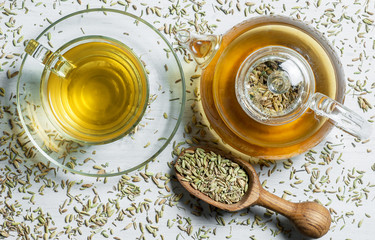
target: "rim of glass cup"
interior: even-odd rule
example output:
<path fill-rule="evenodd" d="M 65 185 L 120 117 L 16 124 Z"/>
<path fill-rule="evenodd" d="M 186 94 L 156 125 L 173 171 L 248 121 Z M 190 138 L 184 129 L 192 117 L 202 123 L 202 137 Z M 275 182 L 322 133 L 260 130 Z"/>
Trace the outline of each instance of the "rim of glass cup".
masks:
<path fill-rule="evenodd" d="M 73 169 L 61 164 L 47 154 L 36 142 L 29 131 L 24 121 L 20 105 L 20 98 L 19 93 L 20 85 L 20 81 L 22 74 L 22 70 L 28 56 L 27 53 L 22 61 L 20 69 L 20 73 L 18 77 L 17 86 L 17 109 L 20 119 L 23 128 L 29 139 L 32 143 L 43 156 L 48 160 L 67 171 L 77 174 L 85 176 L 98 177 L 107 177 L 123 175 L 138 169 L 145 165 L 152 160 L 162 152 L 170 142 L 174 136 L 182 120 L 183 111 L 185 106 L 186 98 L 186 94 L 185 77 L 184 77 L 182 65 L 168 40 L 152 25 L 146 21 L 132 14 L 119 10 L 115 9 L 101 8 L 91 8 L 93 9 L 88 9 L 74 12 L 63 17 L 57 20 L 50 25 L 41 32 L 34 40 L 38 40 L 52 28 L 59 23 L 71 17 L 81 14 L 92 12 L 111 12 L 121 14 L 133 18 L 138 21 L 143 23 L 161 37 L 161 38 L 170 49 L 173 56 L 177 64 L 180 73 L 182 89 L 182 95 L 180 111 L 177 121 L 173 130 L 170 135 L 166 140 L 159 150 L 150 157 L 139 164 L 129 169 L 123 171 L 112 173 L 97 174 L 80 171 Z"/>

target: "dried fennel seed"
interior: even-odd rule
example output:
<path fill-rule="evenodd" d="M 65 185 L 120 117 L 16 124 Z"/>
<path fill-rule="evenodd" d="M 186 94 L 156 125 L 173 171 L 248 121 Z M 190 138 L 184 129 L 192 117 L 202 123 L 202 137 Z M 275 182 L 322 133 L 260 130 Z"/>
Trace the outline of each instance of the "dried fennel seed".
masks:
<path fill-rule="evenodd" d="M 282 94 L 277 94 L 273 93 L 268 89 L 267 82 L 268 76 L 274 72 L 279 70 L 281 62 L 277 61 L 266 61 L 256 66 L 250 74 L 248 80 L 248 90 L 250 98 L 255 106 L 262 112 L 266 114 L 273 115 L 279 115 L 288 112 L 288 106 L 293 105 L 298 98 L 300 94 L 300 86 L 291 86 L 287 92 Z"/>
<path fill-rule="evenodd" d="M 228 204 L 233 204 L 241 200 L 248 188 L 248 175 L 238 164 L 213 152 L 207 152 L 203 149 L 198 148 L 194 151 L 192 150 L 188 150 L 177 160 L 176 169 L 183 177 L 183 181 L 188 181 L 193 188 L 198 190 L 216 201 Z"/>

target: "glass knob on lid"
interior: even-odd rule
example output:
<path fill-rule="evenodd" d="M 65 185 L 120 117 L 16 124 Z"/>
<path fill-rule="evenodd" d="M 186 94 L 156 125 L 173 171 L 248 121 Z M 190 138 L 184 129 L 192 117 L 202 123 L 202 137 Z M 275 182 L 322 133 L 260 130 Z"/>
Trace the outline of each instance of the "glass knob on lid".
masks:
<path fill-rule="evenodd" d="M 280 46 L 267 46 L 254 52 L 247 57 L 240 67 L 237 73 L 235 86 L 236 96 L 239 103 L 244 111 L 255 120 L 266 125 L 282 125 L 295 120 L 299 117 L 310 107 L 318 115 L 326 117 L 335 125 L 341 129 L 361 139 L 367 139 L 371 133 L 371 125 L 360 116 L 336 101 L 320 93 L 315 93 L 315 80 L 313 71 L 305 58 L 296 51 L 286 47 Z"/>

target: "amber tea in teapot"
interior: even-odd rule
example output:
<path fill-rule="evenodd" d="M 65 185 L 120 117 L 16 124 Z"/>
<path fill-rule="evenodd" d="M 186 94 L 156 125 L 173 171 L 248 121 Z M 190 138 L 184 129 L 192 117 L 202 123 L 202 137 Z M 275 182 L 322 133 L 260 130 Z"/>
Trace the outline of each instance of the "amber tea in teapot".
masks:
<path fill-rule="evenodd" d="M 300 118 L 292 122 L 282 125 L 276 126 L 272 126 L 260 123 L 249 117 L 243 112 L 237 101 L 236 94 L 234 90 L 236 73 L 233 69 L 239 69 L 242 63 L 249 53 L 266 46 L 275 45 L 291 47 L 301 44 L 305 46 L 299 54 L 307 56 L 315 55 L 314 63 L 309 64 L 314 64 L 316 79 L 321 81 L 315 82 L 316 90 L 332 98 L 336 97 L 336 87 L 335 72 L 327 55 L 317 42 L 308 35 L 301 32 L 290 26 L 278 24 L 267 25 L 258 27 L 248 31 L 232 42 L 228 45 L 223 53 L 224 57 L 220 58 L 216 66 L 216 70 L 213 81 L 213 97 L 215 105 L 219 113 L 224 120 L 237 135 L 244 140 L 273 151 L 271 147 L 288 147 L 293 146 L 293 152 L 300 150 L 299 144 L 313 136 L 322 126 L 325 123 L 326 119 L 316 117 L 312 111 L 308 111 Z"/>

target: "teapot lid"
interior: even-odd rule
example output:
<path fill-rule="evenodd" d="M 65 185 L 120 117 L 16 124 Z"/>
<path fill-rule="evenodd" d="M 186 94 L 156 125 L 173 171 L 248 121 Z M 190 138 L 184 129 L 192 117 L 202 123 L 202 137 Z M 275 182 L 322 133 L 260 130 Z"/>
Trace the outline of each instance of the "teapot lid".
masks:
<path fill-rule="evenodd" d="M 256 121 L 269 125 L 280 125 L 285 124 L 294 120 L 301 116 L 309 106 L 309 101 L 315 90 L 315 81 L 313 72 L 307 60 L 295 50 L 282 46 L 267 46 L 254 52 L 247 57 L 240 67 L 237 73 L 235 86 L 237 99 L 244 111 Z"/>

